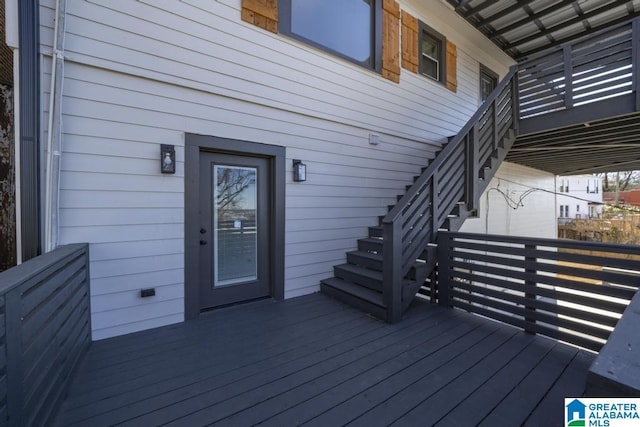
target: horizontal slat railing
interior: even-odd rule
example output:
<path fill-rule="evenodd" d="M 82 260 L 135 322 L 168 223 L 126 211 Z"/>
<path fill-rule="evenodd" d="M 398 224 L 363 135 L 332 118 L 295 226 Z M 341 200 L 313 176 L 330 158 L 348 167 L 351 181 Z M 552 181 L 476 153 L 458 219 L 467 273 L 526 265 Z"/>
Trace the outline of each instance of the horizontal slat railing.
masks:
<path fill-rule="evenodd" d="M 529 58 L 518 64 L 519 72 L 518 78 L 520 97 L 520 118 L 523 119 L 568 109 L 613 97 L 629 94 L 636 90 L 638 67 L 637 47 L 638 43 L 638 18 L 606 29 Z"/>
<path fill-rule="evenodd" d="M 491 95 L 462 129 L 445 147 L 383 220 L 383 275 L 384 279 L 383 298 L 388 311 L 388 319 L 392 322 L 399 320 L 402 310 L 402 281 L 430 243 L 434 243 L 439 229 L 458 203 L 466 202 L 468 209 L 472 209 L 482 191 L 478 183 L 479 171 L 486 166 L 495 150 L 500 147 L 504 139 L 514 135 L 517 122 L 516 68 L 513 67 Z"/>
<path fill-rule="evenodd" d="M 51 252 L 32 259 L 0 274 L 0 426 L 30 426 L 51 425 L 73 371 L 90 344 L 91 340 L 89 289 L 89 250 L 87 244 L 76 244 L 61 247 Z"/>
<path fill-rule="evenodd" d="M 602 347 L 627 306 L 640 286 L 640 246 L 632 246 L 573 241 L 441 232 L 438 239 L 438 282 L 439 300 L 442 305 L 456 307 L 520 327 L 529 332 L 538 333 L 596 351 Z"/>

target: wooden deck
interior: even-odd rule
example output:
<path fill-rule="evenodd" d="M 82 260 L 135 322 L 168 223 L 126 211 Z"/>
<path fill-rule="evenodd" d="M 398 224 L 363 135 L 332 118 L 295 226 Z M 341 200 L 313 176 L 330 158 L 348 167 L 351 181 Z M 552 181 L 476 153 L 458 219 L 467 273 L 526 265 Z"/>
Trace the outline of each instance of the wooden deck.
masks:
<path fill-rule="evenodd" d="M 416 304 L 399 324 L 388 325 L 319 293 L 282 302 L 262 301 L 206 313 L 197 320 L 93 343 L 77 373 L 57 419 L 57 425 L 105 426 L 110 425 L 152 426 L 157 425 L 194 426 L 213 424 L 246 426 L 260 423 L 272 426 L 306 425 L 319 426 L 355 425 L 360 426 L 394 425 L 495 426 L 550 426 L 563 424 L 564 397 L 580 396 L 584 391 L 586 371 L 595 355 L 545 338 L 524 333 L 514 328 L 459 311 L 422 303 Z"/>

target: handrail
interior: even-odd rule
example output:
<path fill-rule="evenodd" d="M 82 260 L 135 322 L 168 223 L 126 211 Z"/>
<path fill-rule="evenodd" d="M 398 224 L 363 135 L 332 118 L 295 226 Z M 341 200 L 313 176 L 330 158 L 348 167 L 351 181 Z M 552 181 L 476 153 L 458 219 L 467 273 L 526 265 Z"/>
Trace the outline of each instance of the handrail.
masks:
<path fill-rule="evenodd" d="M 517 72 L 517 66 L 512 66 L 508 73 L 488 98 L 451 141 L 447 143 L 445 147 L 435 160 L 425 170 L 420 177 L 405 194 L 388 214 L 382 220 L 383 223 L 390 223 L 398 219 L 406 203 L 413 198 L 419 189 L 441 164 L 444 160 L 438 161 L 438 159 L 443 159 L 447 157 L 462 143 L 464 138 L 478 122 L 487 112 L 490 107 L 507 85 L 513 84 L 512 79 Z"/>
<path fill-rule="evenodd" d="M 402 281 L 431 242 L 434 243 L 439 230 L 458 202 L 465 202 L 468 210 L 472 210 L 483 189 L 477 183 L 482 169 L 490 165 L 491 159 L 507 137 L 516 135 L 518 118 L 517 67 L 513 66 L 489 97 L 437 157 L 424 171 L 382 221 L 383 231 L 383 300 L 387 308 L 387 318 L 392 322 L 399 320 L 402 312 Z"/>
<path fill-rule="evenodd" d="M 565 110 L 603 100 L 630 94 L 636 92 L 636 110 L 640 105 L 637 88 L 638 84 L 638 44 L 640 40 L 640 18 L 635 18 L 601 30 L 562 45 L 534 55 L 519 63 L 520 118 L 525 119 Z"/>
<path fill-rule="evenodd" d="M 416 181 L 382 220 L 383 234 L 383 301 L 387 308 L 387 318 L 392 322 L 399 320 L 402 310 L 402 291 L 403 281 L 423 253 L 436 241 L 438 232 L 459 201 L 465 204 L 461 217 L 473 209 L 490 177 L 484 174 L 486 167 L 493 170 L 506 154 L 504 142 L 513 143 L 520 130 L 532 129 L 532 119 L 547 126 L 557 122 L 543 115 L 618 96 L 630 97 L 635 92 L 635 109 L 640 112 L 640 93 L 637 75 L 640 65 L 640 17 L 598 31 L 547 51 L 536 54 L 513 66 L 491 95 L 424 171 Z M 462 222 L 449 220 L 450 230 L 456 231 Z"/>

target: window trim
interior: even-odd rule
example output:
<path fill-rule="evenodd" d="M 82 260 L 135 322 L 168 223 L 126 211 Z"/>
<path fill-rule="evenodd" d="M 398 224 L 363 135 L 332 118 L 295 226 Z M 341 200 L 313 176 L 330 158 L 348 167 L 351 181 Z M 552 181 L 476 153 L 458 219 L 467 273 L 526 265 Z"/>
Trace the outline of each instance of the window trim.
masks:
<path fill-rule="evenodd" d="M 371 55 L 368 61 L 358 61 L 346 55 L 327 47 L 320 43 L 297 34 L 291 31 L 291 2 L 294 0 L 278 0 L 278 29 L 279 33 L 336 56 L 363 67 L 374 71 L 378 73 L 382 72 L 382 0 L 366 0 L 372 5 L 373 11 L 372 22 Z"/>
<path fill-rule="evenodd" d="M 479 95 L 480 103 L 484 103 L 485 99 L 483 99 L 482 86 L 482 78 L 484 74 L 490 78 L 495 82 L 494 86 L 494 90 L 498 86 L 499 82 L 499 75 L 495 72 L 486 66 L 481 63 L 479 69 Z"/>
<path fill-rule="evenodd" d="M 418 30 L 418 70 L 419 74 L 428 79 L 446 86 L 446 81 L 447 71 L 446 67 L 447 57 L 447 40 L 445 36 L 418 19 L 419 32 Z M 423 58 L 422 45 L 424 33 L 435 39 L 440 43 L 440 54 L 438 60 L 439 65 L 438 74 L 438 80 L 425 73 L 425 64 Z"/>

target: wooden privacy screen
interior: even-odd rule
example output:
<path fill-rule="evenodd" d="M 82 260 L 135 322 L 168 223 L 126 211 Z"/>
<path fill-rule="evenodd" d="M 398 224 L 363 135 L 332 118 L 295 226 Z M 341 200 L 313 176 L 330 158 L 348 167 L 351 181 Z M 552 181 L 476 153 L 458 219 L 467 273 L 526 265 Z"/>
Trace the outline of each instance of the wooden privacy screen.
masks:
<path fill-rule="evenodd" d="M 640 246 L 622 245 L 589 242 L 463 233 L 439 232 L 438 237 L 438 296 L 440 304 L 456 307 L 520 327 L 529 332 L 541 334 L 599 352 L 640 286 Z M 626 254 L 630 258 L 622 258 L 619 254 Z"/>
<path fill-rule="evenodd" d="M 0 274 L 0 426 L 34 426 L 51 425 L 71 377 L 81 358 L 91 343 L 91 333 L 89 293 L 89 250 L 87 244 L 75 244 L 61 247 L 49 253 L 39 256 Z"/>

